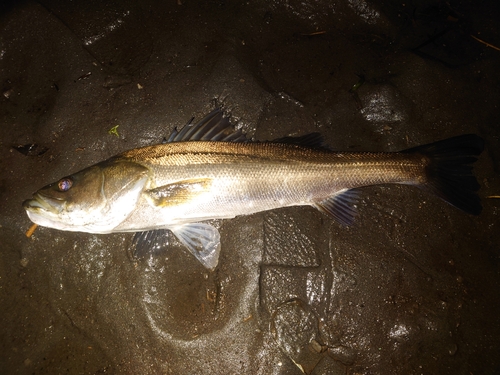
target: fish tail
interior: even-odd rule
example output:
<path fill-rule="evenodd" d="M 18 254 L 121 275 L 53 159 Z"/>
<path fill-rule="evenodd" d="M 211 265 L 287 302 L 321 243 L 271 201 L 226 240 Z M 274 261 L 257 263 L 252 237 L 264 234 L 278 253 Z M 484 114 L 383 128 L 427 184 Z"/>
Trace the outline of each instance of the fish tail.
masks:
<path fill-rule="evenodd" d="M 482 209 L 480 199 L 477 193 L 480 186 L 472 172 L 472 165 L 484 149 L 484 140 L 475 134 L 467 134 L 416 147 L 402 151 L 405 153 L 418 153 L 425 156 L 429 159 L 429 163 L 426 168 L 427 178 L 425 183 L 419 186 L 422 188 L 430 191 L 452 205 L 470 214 L 479 215 Z"/>

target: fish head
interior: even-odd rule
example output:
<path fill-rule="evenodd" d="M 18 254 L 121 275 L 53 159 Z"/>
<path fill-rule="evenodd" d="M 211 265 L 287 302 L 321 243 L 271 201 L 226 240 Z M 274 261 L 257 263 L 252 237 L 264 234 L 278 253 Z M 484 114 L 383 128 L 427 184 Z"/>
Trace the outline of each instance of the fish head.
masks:
<path fill-rule="evenodd" d="M 148 169 L 133 162 L 110 160 L 92 166 L 72 175 L 64 177 L 57 181 L 42 188 L 33 194 L 33 198 L 23 202 L 23 206 L 31 220 L 38 225 L 68 231 L 77 231 L 93 233 L 110 233 L 118 225 L 127 218 L 134 208 L 148 180 Z"/>

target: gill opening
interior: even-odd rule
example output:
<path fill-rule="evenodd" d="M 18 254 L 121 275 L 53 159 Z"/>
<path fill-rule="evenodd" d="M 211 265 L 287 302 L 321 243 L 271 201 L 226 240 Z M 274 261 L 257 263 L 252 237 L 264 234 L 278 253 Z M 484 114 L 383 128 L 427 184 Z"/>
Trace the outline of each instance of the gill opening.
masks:
<path fill-rule="evenodd" d="M 101 174 L 101 195 L 104 200 L 107 206 L 107 198 L 104 190 L 105 181 L 105 177 L 104 173 L 101 168 L 100 172 Z"/>

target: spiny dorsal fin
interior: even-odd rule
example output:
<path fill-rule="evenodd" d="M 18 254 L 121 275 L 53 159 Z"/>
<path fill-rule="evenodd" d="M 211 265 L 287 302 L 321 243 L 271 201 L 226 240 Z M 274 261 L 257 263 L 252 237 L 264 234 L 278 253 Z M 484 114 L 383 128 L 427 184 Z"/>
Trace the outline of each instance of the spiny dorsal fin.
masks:
<path fill-rule="evenodd" d="M 248 142 L 249 140 L 241 130 L 236 130 L 227 117 L 224 117 L 223 112 L 217 107 L 196 124 L 187 123 L 181 130 L 175 128 L 165 143 L 173 142 L 190 141 L 210 141 L 233 142 Z M 321 134 L 316 132 L 297 137 L 288 136 L 279 138 L 270 142 L 275 143 L 279 143 L 292 144 L 304 147 L 320 149 L 326 149 L 327 147 Z"/>
<path fill-rule="evenodd" d="M 356 205 L 359 195 L 359 191 L 354 189 L 339 192 L 338 194 L 319 202 L 314 202 L 313 206 L 317 208 L 320 211 L 330 216 L 340 223 L 347 226 L 352 224 L 357 214 Z"/>
<path fill-rule="evenodd" d="M 224 116 L 222 111 L 218 108 L 216 108 L 196 124 L 187 124 L 179 131 L 176 127 L 173 131 L 167 141 L 167 142 L 196 141 L 211 141 L 234 142 L 246 142 L 248 140 L 241 130 L 236 130 L 230 122 L 228 118 Z"/>

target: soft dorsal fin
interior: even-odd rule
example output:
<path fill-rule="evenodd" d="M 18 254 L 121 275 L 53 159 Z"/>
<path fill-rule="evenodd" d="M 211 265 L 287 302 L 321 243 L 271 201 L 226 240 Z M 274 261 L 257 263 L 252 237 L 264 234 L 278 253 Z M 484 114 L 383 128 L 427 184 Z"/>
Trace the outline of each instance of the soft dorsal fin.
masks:
<path fill-rule="evenodd" d="M 276 139 L 271 142 L 273 143 L 279 143 L 292 144 L 310 148 L 325 149 L 327 148 L 323 138 L 320 133 L 315 132 L 301 136 L 295 137 L 289 136 Z"/>
<path fill-rule="evenodd" d="M 313 206 L 317 208 L 320 211 L 330 216 L 340 223 L 347 226 L 353 223 L 357 213 L 356 208 L 356 203 L 358 199 L 359 193 L 357 189 L 352 189 L 350 190 L 345 190 L 338 193 L 331 197 L 319 202 L 314 202 Z"/>
<path fill-rule="evenodd" d="M 166 142 L 197 141 L 211 141 L 234 142 L 246 142 L 248 140 L 241 130 L 236 130 L 230 122 L 228 118 L 224 116 L 222 111 L 218 108 L 216 108 L 196 124 L 187 124 L 180 130 L 175 128 Z"/>

